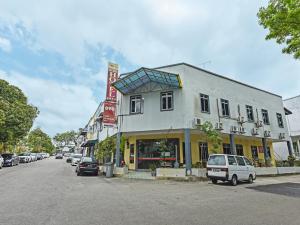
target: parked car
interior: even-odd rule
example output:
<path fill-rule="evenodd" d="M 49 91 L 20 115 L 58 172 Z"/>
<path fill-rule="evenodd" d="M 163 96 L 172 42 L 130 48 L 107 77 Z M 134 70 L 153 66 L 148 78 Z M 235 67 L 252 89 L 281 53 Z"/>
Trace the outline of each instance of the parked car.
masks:
<path fill-rule="evenodd" d="M 0 154 L 0 168 L 1 170 L 4 164 L 4 160 L 2 156 Z"/>
<path fill-rule="evenodd" d="M 239 181 L 247 181 L 251 183 L 256 179 L 256 175 L 254 167 L 251 161 L 245 157 L 236 155 L 218 154 L 213 154 L 209 156 L 207 164 L 207 176 L 215 185 L 219 180 L 224 181 L 230 181 L 233 186 L 237 185 Z"/>
<path fill-rule="evenodd" d="M 37 153 L 37 160 L 42 160 L 43 158 L 41 153 Z"/>
<path fill-rule="evenodd" d="M 58 153 L 55 155 L 55 159 L 63 159 L 63 154 L 62 153 Z"/>
<path fill-rule="evenodd" d="M 90 157 L 82 157 L 78 163 L 78 164 L 75 171 L 77 174 L 77 176 L 79 176 L 85 173 L 94 174 L 96 176 L 98 176 L 99 167 L 98 162 L 94 159 Z"/>
<path fill-rule="evenodd" d="M 18 155 L 19 157 L 19 162 L 22 163 L 27 163 L 31 162 L 31 157 L 29 153 L 22 153 Z"/>
<path fill-rule="evenodd" d="M 31 161 L 34 162 L 32 161 L 37 161 L 37 153 L 30 153 Z"/>
<path fill-rule="evenodd" d="M 4 153 L 6 154 L 2 154 L 2 156 L 4 159 L 4 166 L 11 166 L 18 165 L 19 163 L 19 157 L 14 154 L 10 153 Z"/>
<path fill-rule="evenodd" d="M 80 154 L 74 154 L 72 157 L 71 164 L 72 166 L 76 166 L 82 157 L 82 155 Z"/>
<path fill-rule="evenodd" d="M 67 158 L 66 161 L 67 163 L 71 163 L 72 162 L 72 158 L 74 154 L 70 154 Z"/>

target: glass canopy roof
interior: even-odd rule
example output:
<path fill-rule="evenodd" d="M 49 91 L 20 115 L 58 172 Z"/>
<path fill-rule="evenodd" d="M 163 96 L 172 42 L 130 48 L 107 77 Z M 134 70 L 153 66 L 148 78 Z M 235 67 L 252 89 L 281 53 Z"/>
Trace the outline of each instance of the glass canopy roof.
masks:
<path fill-rule="evenodd" d="M 182 87 L 182 86 L 179 74 L 174 74 L 166 72 L 160 71 L 153 69 L 149 69 L 143 67 L 133 72 L 126 75 L 125 77 L 121 78 L 112 84 L 112 86 L 113 86 L 123 94 L 128 94 L 132 93 L 139 88 L 148 84 L 152 82 L 157 84 L 163 89 L 169 88 L 170 89 L 177 89 Z M 150 91 L 152 90 L 147 90 Z"/>

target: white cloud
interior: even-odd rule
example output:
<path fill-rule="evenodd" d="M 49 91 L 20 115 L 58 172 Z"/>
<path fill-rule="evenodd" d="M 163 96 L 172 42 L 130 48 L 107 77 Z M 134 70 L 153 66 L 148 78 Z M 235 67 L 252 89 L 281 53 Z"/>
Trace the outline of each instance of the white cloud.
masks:
<path fill-rule="evenodd" d="M 9 40 L 0 36 L 0 49 L 1 49 L 6 52 L 10 52 L 11 50 L 11 44 Z"/>
<path fill-rule="evenodd" d="M 28 98 L 30 103 L 38 107 L 41 112 L 35 122 L 35 126 L 39 126 L 49 133 L 50 135 L 54 135 L 57 132 L 62 132 L 67 130 L 65 129 L 72 129 L 76 130 L 86 124 L 88 119 L 95 110 L 97 106 L 97 103 L 94 98 L 91 89 L 85 86 L 68 84 L 62 84 L 58 82 L 30 77 L 15 72 L 7 73 L 3 71 L 0 71 L 0 78 L 6 80 L 12 84 L 21 88 Z"/>

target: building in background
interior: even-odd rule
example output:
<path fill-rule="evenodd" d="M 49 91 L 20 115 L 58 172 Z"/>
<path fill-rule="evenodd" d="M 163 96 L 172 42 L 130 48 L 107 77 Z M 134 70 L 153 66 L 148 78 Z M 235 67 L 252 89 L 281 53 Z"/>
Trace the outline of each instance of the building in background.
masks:
<path fill-rule="evenodd" d="M 287 123 L 290 139 L 291 137 L 292 145 L 294 150 L 294 154 L 297 159 L 300 159 L 300 107 L 300 95 L 298 96 L 287 99 L 284 100 L 283 103 L 286 108 L 292 112 L 287 115 L 286 116 Z M 274 143 L 274 149 L 276 153 L 282 160 L 286 160 L 289 154 L 287 146 L 282 143 Z"/>
<path fill-rule="evenodd" d="M 213 148 L 204 133 L 195 127 L 207 121 L 211 122 L 215 128 L 221 132 L 222 144 L 219 153 L 226 153 L 244 155 L 263 165 L 268 162 L 274 162 L 275 158 L 272 143 L 277 142 L 283 142 L 287 146 L 288 138 L 288 132 L 284 109 L 281 96 L 268 92 L 185 63 L 181 63 L 152 69 L 142 68 L 122 75 L 113 85 L 119 92 L 118 97 L 118 134 L 122 133 L 126 140 L 124 159 L 130 169 L 148 169 L 154 164 L 163 162 L 165 166 L 173 167 L 179 165 L 185 167 L 189 173 L 193 164 L 205 163 Z M 161 141 L 165 142 L 165 150 L 161 151 Z"/>

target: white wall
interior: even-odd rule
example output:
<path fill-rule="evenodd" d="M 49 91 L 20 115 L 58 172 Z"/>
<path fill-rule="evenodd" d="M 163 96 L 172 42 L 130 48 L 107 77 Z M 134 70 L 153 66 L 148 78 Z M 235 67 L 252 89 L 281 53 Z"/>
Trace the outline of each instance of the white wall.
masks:
<path fill-rule="evenodd" d="M 284 100 L 284 106 L 292 112 L 292 114 L 291 115 L 287 115 L 287 119 L 289 127 L 290 134 L 292 137 L 295 136 L 300 136 L 300 96 L 299 96 Z"/>
<path fill-rule="evenodd" d="M 230 133 L 230 127 L 233 125 L 237 126 L 239 124 L 234 119 L 238 117 L 237 110 L 238 105 L 240 103 L 241 113 L 247 119 L 245 104 L 253 106 L 255 119 L 256 121 L 256 107 L 258 111 L 259 120 L 262 120 L 261 109 L 268 110 L 270 125 L 266 125 L 260 129 L 260 133 L 259 137 L 263 137 L 263 130 L 271 130 L 272 139 L 278 139 L 280 133 L 285 133 L 288 137 L 287 126 L 284 115 L 283 105 L 281 97 L 259 90 L 238 83 L 194 68 L 186 65 L 178 65 L 176 66 L 161 68 L 160 70 L 180 75 L 183 85 L 182 89 L 174 90 L 174 111 L 160 112 L 160 92 L 154 92 L 142 94 L 144 101 L 144 113 L 136 115 L 129 115 L 129 109 L 130 95 L 124 96 L 121 101 L 119 97 L 121 113 L 127 116 L 123 116 L 122 129 L 123 132 L 152 130 L 187 128 L 192 128 L 192 122 L 194 117 L 198 117 L 205 121 L 210 121 L 214 124 L 218 121 L 218 117 L 216 100 L 222 98 L 229 100 L 231 119 L 221 119 L 224 125 L 223 133 Z M 210 114 L 200 112 L 200 93 L 209 95 L 210 101 Z M 254 123 L 248 123 L 243 124 L 246 128 L 246 136 L 252 136 L 251 132 L 251 128 L 255 127 Z M 284 121 L 284 128 L 279 128 L 277 120 L 276 113 L 281 113 Z M 221 104 L 219 103 L 220 113 L 221 111 Z"/>

